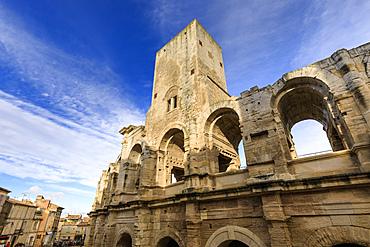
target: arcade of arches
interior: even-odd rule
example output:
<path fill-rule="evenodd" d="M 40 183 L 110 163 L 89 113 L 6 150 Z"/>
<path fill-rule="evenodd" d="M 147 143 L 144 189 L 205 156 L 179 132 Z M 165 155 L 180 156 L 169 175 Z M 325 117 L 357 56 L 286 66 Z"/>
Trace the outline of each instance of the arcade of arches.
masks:
<path fill-rule="evenodd" d="M 97 247 L 129 246 L 146 247 L 277 247 L 294 246 L 323 247 L 370 246 L 370 68 L 369 63 L 370 43 L 350 50 L 342 49 L 316 63 L 285 74 L 277 81 L 263 88 L 254 87 L 241 93 L 240 97 L 228 95 L 221 48 L 195 19 L 156 54 L 152 101 L 146 116 L 145 126 L 126 126 L 119 131 L 122 136 L 122 148 L 116 160 L 108 165 L 108 169 L 103 171 L 98 185 L 90 222 L 91 229 L 84 246 Z M 297 156 L 292 129 L 295 124 L 312 119 L 321 124 L 333 152 L 304 157 Z M 246 159 L 247 166 L 241 170 L 241 159 Z M 237 150 L 241 144 L 244 152 Z"/>

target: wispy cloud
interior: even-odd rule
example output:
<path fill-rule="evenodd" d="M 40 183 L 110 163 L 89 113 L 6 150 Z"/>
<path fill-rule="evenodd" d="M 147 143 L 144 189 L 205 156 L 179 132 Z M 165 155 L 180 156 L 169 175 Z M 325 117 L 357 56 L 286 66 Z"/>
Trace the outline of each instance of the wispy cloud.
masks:
<path fill-rule="evenodd" d="M 62 50 L 46 40 L 36 36 L 33 31 L 23 20 L 0 4 L 0 67 L 8 72 L 0 85 L 0 170 L 7 174 L 23 178 L 29 177 L 52 183 L 63 182 L 75 182 L 95 187 L 101 174 L 101 170 L 106 168 L 106 165 L 115 160 L 120 150 L 120 136 L 117 131 L 122 127 L 131 124 L 144 124 L 145 113 L 130 102 L 130 96 L 125 93 L 125 82 L 103 62 L 94 61 L 72 55 Z"/>
<path fill-rule="evenodd" d="M 124 89 L 125 85 L 124 81 L 103 62 L 93 61 L 66 53 L 52 44 L 35 36 L 26 25 L 16 15 L 0 6 L 0 59 L 1 65 L 10 69 L 14 76 L 8 81 L 4 77 L 3 89 L 12 94 L 29 101 L 32 99 L 35 105 L 47 105 L 50 111 L 68 118 L 81 125 L 101 131 L 102 127 L 107 132 L 113 133 L 123 125 L 131 123 L 137 124 L 143 122 L 144 114 L 136 107 L 130 103 L 130 95 L 126 94 Z"/>
<path fill-rule="evenodd" d="M 305 15 L 305 22 L 303 27 L 304 33 L 300 48 L 292 63 L 293 68 L 299 68 L 315 62 L 330 56 L 337 50 L 343 48 L 350 49 L 356 47 L 365 43 L 370 42 L 370 20 L 369 16 L 370 10 L 370 2 L 358 0 L 350 1 L 344 1 L 333 0 L 329 1 L 312 1 L 312 5 L 307 11 Z"/>
<path fill-rule="evenodd" d="M 27 190 L 23 192 L 28 197 L 33 195 L 37 196 L 38 195 L 43 195 L 47 198 L 51 200 L 56 200 L 61 199 L 64 195 L 64 193 L 62 192 L 56 192 L 46 191 L 41 188 L 42 187 L 36 186 L 32 186 Z"/>
<path fill-rule="evenodd" d="M 301 14 L 296 13 L 290 9 L 296 5 L 296 1 L 286 0 L 284 1 L 243 1 L 221 1 L 203 2 L 199 6 L 196 1 L 179 2 L 167 1 L 156 1 L 151 16 L 153 23 L 156 23 L 156 29 L 163 36 L 165 41 L 169 40 L 169 33 L 177 33 L 189 23 L 192 19 L 197 18 L 204 27 L 222 48 L 229 93 L 237 95 L 255 85 L 264 86 L 277 80 L 282 74 L 288 72 L 282 69 L 279 73 L 279 68 L 282 58 L 280 53 L 287 44 L 292 38 L 294 29 L 302 20 Z"/>
<path fill-rule="evenodd" d="M 23 196 L 16 199 L 21 201 L 23 199 L 30 199 L 33 203 L 38 195 L 43 195 L 45 199 L 50 199 L 52 203 L 53 203 L 64 208 L 63 215 L 70 214 L 79 214 L 86 215 L 91 209 L 91 205 L 94 200 L 84 200 L 81 202 L 76 203 L 76 198 L 68 194 L 73 194 L 79 197 L 84 196 L 93 198 L 94 194 L 93 192 L 71 187 L 60 186 L 55 184 L 50 184 L 46 186 L 59 190 L 58 192 L 50 191 L 46 190 L 36 185 L 31 187 L 23 192 Z M 60 191 L 65 191 L 65 193 Z"/>
<path fill-rule="evenodd" d="M 74 123 L 60 118 L 45 110 L 41 110 L 37 107 L 21 102 L 8 95 L 6 100 L 0 98 L 0 114 L 2 118 L 0 122 L 0 127 L 2 130 L 0 133 L 0 169 L 10 175 L 21 177 L 30 177 L 52 182 L 63 182 L 74 181 L 83 183 L 94 187 L 99 178 L 101 171 L 110 161 L 114 161 L 119 152 L 120 147 L 118 139 L 111 136 L 102 134 L 96 131 L 88 129 L 82 126 L 78 126 Z M 0 96 L 5 96 L 3 92 Z M 59 122 L 63 122 L 62 126 Z"/>
<path fill-rule="evenodd" d="M 188 24 L 187 18 L 193 19 L 197 18 L 201 23 L 222 47 L 228 87 L 230 93 L 235 95 L 256 85 L 261 87 L 272 84 L 284 74 L 330 56 L 335 51 L 342 48 L 352 48 L 370 41 L 370 21 L 368 17 L 370 10 L 370 2 L 361 0 L 349 1 L 332 0 L 326 1 L 299 1 L 293 0 L 273 1 L 213 1 L 197 5 L 196 1 L 177 2 L 162 0 L 154 2 L 151 16 L 156 29 L 165 37 L 165 41 L 169 40 L 168 33 L 177 33 Z"/>
<path fill-rule="evenodd" d="M 53 184 L 48 184 L 48 187 L 54 188 L 60 190 L 68 191 L 69 193 L 81 196 L 81 195 L 84 196 L 93 197 L 95 196 L 95 192 L 91 191 L 89 191 L 81 189 L 74 187 L 70 187 L 64 186 Z"/>

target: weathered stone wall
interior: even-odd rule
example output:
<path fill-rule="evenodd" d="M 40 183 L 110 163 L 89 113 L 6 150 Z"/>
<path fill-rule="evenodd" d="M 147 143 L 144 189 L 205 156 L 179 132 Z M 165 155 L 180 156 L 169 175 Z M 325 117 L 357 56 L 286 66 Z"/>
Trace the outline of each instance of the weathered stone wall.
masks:
<path fill-rule="evenodd" d="M 147 113 L 145 126 L 123 128 L 120 132 L 123 136 L 122 151 L 115 163 L 111 163 L 99 182 L 96 198 L 91 216 L 92 220 L 87 246 L 146 246 L 160 247 L 177 246 L 186 247 L 224 247 L 234 243 L 243 246 L 334 246 L 340 244 L 356 244 L 360 246 L 370 246 L 370 124 L 370 57 L 370 43 L 350 50 L 340 49 L 330 57 L 295 71 L 289 72 L 276 82 L 263 88 L 254 87 L 241 93 L 241 97 L 229 96 L 227 92 L 221 49 L 199 23 L 195 20 L 157 53 L 153 87 L 152 105 Z M 290 132 L 293 125 L 308 118 L 321 122 L 334 152 L 303 158 L 297 157 L 294 145 L 294 138 Z M 248 167 L 241 170 L 237 147 L 242 139 Z M 173 175 L 178 182 L 172 184 Z"/>

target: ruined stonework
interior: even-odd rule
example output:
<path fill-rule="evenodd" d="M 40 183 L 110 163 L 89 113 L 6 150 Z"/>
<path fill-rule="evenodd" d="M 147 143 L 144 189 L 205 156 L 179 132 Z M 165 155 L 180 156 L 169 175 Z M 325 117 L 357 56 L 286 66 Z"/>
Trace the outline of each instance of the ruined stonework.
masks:
<path fill-rule="evenodd" d="M 104 171 L 98 186 L 97 196 L 91 214 L 91 231 L 86 242 L 87 246 L 206 247 L 247 246 L 251 247 L 280 246 L 341 246 L 346 243 L 355 246 L 370 246 L 370 94 L 369 90 L 370 66 L 370 43 L 350 50 L 340 49 L 330 57 L 298 70 L 285 74 L 277 82 L 261 89 L 255 87 L 241 93 L 241 97 L 230 96 L 227 92 L 221 48 L 195 19 L 157 53 L 151 106 L 147 113 L 145 126 L 128 126 L 119 131 L 123 135 L 122 150 L 115 163 L 110 164 L 108 170 Z M 322 124 L 334 152 L 303 158 L 297 156 L 290 131 L 294 124 L 306 119 L 314 119 Z M 242 141 L 248 166 L 241 170 L 237 146 Z"/>

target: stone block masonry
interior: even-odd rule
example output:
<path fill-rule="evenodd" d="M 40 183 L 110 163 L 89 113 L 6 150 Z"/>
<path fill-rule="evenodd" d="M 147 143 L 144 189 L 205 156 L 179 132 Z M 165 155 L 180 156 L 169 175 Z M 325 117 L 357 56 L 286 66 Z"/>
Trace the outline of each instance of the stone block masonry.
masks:
<path fill-rule="evenodd" d="M 145 126 L 130 126 L 122 128 L 119 132 L 123 135 L 122 150 L 117 159 L 104 171 L 98 186 L 96 198 L 91 213 L 91 230 L 85 246 L 206 247 L 247 246 L 251 247 L 320 246 L 370 246 L 370 107 L 369 79 L 370 71 L 370 43 L 350 50 L 340 49 L 330 57 L 295 71 L 285 74 L 276 82 L 263 88 L 254 87 L 241 93 L 240 97 L 230 96 L 227 91 L 221 48 L 198 22 L 194 20 L 157 53 L 153 86 L 152 104 L 147 113 Z M 290 129 L 297 123 L 311 118 L 322 124 L 334 152 L 303 158 L 297 157 Z M 241 170 L 238 147 L 242 140 L 248 166 Z"/>

